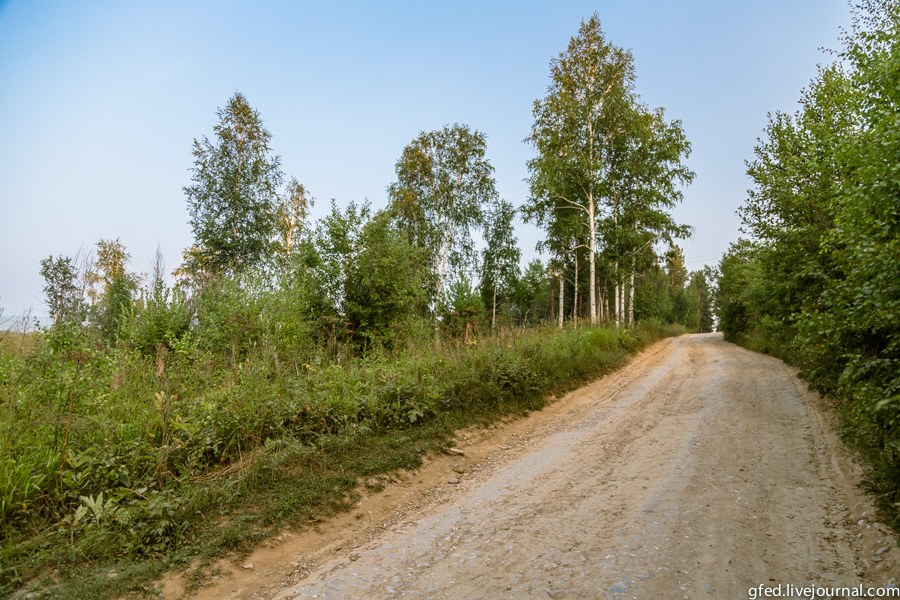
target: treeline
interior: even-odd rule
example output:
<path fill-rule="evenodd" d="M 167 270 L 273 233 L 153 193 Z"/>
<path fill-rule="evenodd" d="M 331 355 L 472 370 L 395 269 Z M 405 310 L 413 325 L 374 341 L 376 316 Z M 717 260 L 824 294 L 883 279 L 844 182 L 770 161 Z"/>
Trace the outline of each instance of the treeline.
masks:
<path fill-rule="evenodd" d="M 255 492 L 289 481 L 266 524 L 294 511 L 346 505 L 359 479 L 417 462 L 419 454 L 471 420 L 536 408 L 545 396 L 622 363 L 626 354 L 679 329 L 670 323 L 707 331 L 712 327 L 708 273 L 688 273 L 676 241 L 691 232 L 669 215 L 693 175 L 683 164 L 690 148 L 679 123 L 643 105 L 635 90 L 632 54 L 606 42 L 595 14 L 551 66 L 552 82 L 545 97 L 535 103 L 529 198 L 520 210 L 498 196 L 484 134 L 459 123 L 420 134 L 402 150 L 384 210 L 353 202 L 312 223 L 309 215 L 314 200 L 301 182 L 285 173 L 257 110 L 238 92 L 218 112 L 212 135 L 194 140 L 191 184 L 184 188 L 194 239 L 171 280 L 159 252 L 149 275 L 129 271 L 130 254 L 119 240 L 101 239 L 93 253 L 45 258 L 40 265 L 51 322 L 27 340 L 31 347 L 0 345 L 0 593 L 17 587 L 49 560 L 71 566 L 87 560 L 155 556 L 200 541 L 206 514 L 230 514 Z M 516 215 L 544 226 L 550 262 L 533 261 L 523 269 L 514 227 Z M 301 465 L 320 464 L 330 483 L 313 492 L 295 484 L 299 477 L 312 477 Z M 380 454 L 364 451 L 389 438 Z M 236 536 L 249 516 L 226 535 Z"/>
<path fill-rule="evenodd" d="M 799 110 L 793 114 L 774 113 L 748 167 L 755 186 L 740 213 L 747 238 L 732 245 L 719 265 L 719 315 L 726 338 L 777 355 L 798 366 L 812 386 L 837 398 L 846 423 L 845 434 L 864 452 L 873 467 L 872 479 L 887 507 L 900 508 L 900 194 L 900 109 L 900 9 L 895 2 L 871 1 L 856 7 L 853 27 L 844 37 L 835 63 L 821 68 L 801 97 Z"/>
<path fill-rule="evenodd" d="M 192 182 L 185 190 L 195 242 L 184 254 L 176 286 L 168 288 L 161 256 L 152 274 L 141 278 L 127 272 L 128 253 L 118 241 L 100 240 L 95 263 L 60 256 L 42 261 L 45 290 L 53 321 L 93 325 L 108 343 L 126 342 L 146 353 L 161 347 L 171 350 L 185 335 L 208 348 L 238 349 L 264 335 L 290 347 L 325 338 L 354 342 L 359 349 L 391 345 L 410 317 L 431 321 L 436 332 L 479 334 L 505 327 L 545 321 L 586 320 L 630 324 L 649 317 L 709 331 L 712 321 L 705 273 L 688 276 L 676 240 L 690 234 L 692 228 L 675 222 L 670 213 L 694 175 L 683 163 L 691 150 L 678 121 L 666 121 L 663 110 L 645 107 L 636 92 L 632 54 L 606 41 L 595 14 L 552 65 L 548 95 L 534 103 L 534 127 L 527 141 L 538 151 L 529 165 L 531 195 L 520 210 L 497 195 L 484 133 L 458 124 L 418 135 L 400 154 L 386 209 L 375 211 L 366 203 L 339 209 L 333 200 L 330 214 L 313 225 L 308 219 L 313 200 L 301 183 L 284 173 L 259 114 L 239 92 L 218 113 L 213 136 L 194 140 Z M 553 257 L 546 265 L 537 259 L 522 269 L 513 225 L 517 215 L 543 227 L 547 236 L 539 245 Z M 657 252 L 668 247 L 667 259 Z"/>

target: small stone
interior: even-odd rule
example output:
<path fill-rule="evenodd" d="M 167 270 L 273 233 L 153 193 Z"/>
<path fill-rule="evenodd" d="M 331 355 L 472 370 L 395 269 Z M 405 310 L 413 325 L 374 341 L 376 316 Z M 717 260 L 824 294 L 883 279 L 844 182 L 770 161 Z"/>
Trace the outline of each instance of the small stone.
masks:
<path fill-rule="evenodd" d="M 891 548 L 888 546 L 884 546 L 880 548 L 876 550 L 875 551 L 873 555 L 878 556 L 889 550 Z"/>
<path fill-rule="evenodd" d="M 462 464 L 457 464 L 452 467 L 452 470 L 457 473 L 461 474 L 465 472 L 465 468 Z"/>
<path fill-rule="evenodd" d="M 873 559 L 873 562 L 878 563 L 882 562 L 883 559 L 879 557 Z"/>
<path fill-rule="evenodd" d="M 458 448 L 454 447 L 447 449 L 447 453 L 453 455 L 465 455 L 464 451 Z"/>
<path fill-rule="evenodd" d="M 254 567 L 253 563 L 248 563 L 241 566 L 244 569 L 253 569 Z"/>
<path fill-rule="evenodd" d="M 460 480 L 456 478 L 449 478 L 448 480 L 448 484 L 459 484 L 460 482 Z"/>

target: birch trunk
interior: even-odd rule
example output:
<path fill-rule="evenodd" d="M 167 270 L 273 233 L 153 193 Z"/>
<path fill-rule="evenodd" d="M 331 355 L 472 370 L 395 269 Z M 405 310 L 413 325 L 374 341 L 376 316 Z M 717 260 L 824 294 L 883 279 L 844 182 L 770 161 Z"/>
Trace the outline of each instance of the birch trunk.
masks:
<path fill-rule="evenodd" d="M 620 325 L 620 284 L 618 281 L 618 260 L 614 264 L 614 276 L 616 277 L 616 281 L 614 289 L 614 297 L 613 308 L 614 318 L 617 326 Z"/>
<path fill-rule="evenodd" d="M 632 266 L 630 278 L 629 299 L 629 323 L 633 328 L 634 322 L 634 293 L 635 273 Z"/>
<path fill-rule="evenodd" d="M 448 222 L 445 232 L 444 246 L 440 262 L 435 263 L 435 275 L 438 280 L 435 301 L 434 327 L 436 339 L 439 335 L 439 329 L 438 314 L 439 306 L 445 279 L 447 261 L 449 253 L 451 238 L 451 229 Z"/>
<path fill-rule="evenodd" d="M 573 305 L 573 321 L 576 327 L 578 322 L 578 299 L 578 267 L 577 248 L 574 252 L 574 265 L 575 277 L 574 282 Z"/>
<path fill-rule="evenodd" d="M 496 307 L 497 289 L 497 285 L 496 280 L 493 287 L 493 301 L 492 324 L 492 333 L 495 329 L 496 315 Z"/>
<path fill-rule="evenodd" d="M 558 326 L 560 329 L 563 328 L 564 318 L 564 274 L 563 270 L 560 270 L 559 275 L 560 282 L 559 295 L 559 303 Z"/>
<path fill-rule="evenodd" d="M 592 325 L 597 323 L 596 290 L 596 270 L 595 259 L 596 237 L 596 225 L 594 217 L 594 206 L 592 194 L 590 194 L 588 200 L 590 232 L 589 249 L 590 292 L 590 321 Z"/>
<path fill-rule="evenodd" d="M 603 320 L 606 318 L 606 308 L 605 304 L 606 300 L 605 296 L 602 292 L 598 292 L 598 302 L 600 310 L 600 319 Z"/>

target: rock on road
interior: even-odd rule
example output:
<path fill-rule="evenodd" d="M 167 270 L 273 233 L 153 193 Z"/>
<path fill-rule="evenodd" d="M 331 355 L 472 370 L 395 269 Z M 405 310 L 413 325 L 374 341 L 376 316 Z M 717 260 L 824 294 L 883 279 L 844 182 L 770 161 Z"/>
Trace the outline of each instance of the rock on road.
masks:
<path fill-rule="evenodd" d="M 199 596 L 245 598 L 322 598 L 747 598 L 749 587 L 765 586 L 887 586 L 899 572 L 897 539 L 874 520 L 872 504 L 858 488 L 860 474 L 838 441 L 820 399 L 781 361 L 725 343 L 719 333 L 665 339 L 642 352 L 629 366 L 572 393 L 541 412 L 460 443 L 464 456 L 440 457 L 427 468 L 361 503 L 355 519 L 348 518 L 336 529 L 270 547 L 250 559 L 256 564 L 252 577 L 239 571 Z M 290 576 L 291 562 L 304 568 Z"/>

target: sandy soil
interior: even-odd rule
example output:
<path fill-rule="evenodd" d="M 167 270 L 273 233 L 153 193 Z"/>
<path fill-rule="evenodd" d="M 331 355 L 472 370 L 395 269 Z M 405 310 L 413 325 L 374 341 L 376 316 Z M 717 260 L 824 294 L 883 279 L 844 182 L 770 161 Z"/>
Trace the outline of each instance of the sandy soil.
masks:
<path fill-rule="evenodd" d="M 238 564 L 221 563 L 221 573 L 191 597 L 200 599 L 491 598 L 748 598 L 748 588 L 759 586 L 891 585 L 900 573 L 898 539 L 874 520 L 872 503 L 858 488 L 860 473 L 839 442 L 821 401 L 780 361 L 725 343 L 718 333 L 670 339 L 651 346 L 623 370 L 576 391 L 534 415 L 487 431 L 461 433 L 457 445 L 465 454 L 437 457 L 417 472 L 400 474 L 384 491 L 364 499 L 355 511 L 320 525 L 315 531 L 281 535 Z M 166 599 L 185 596 L 180 579 L 165 583 Z"/>

